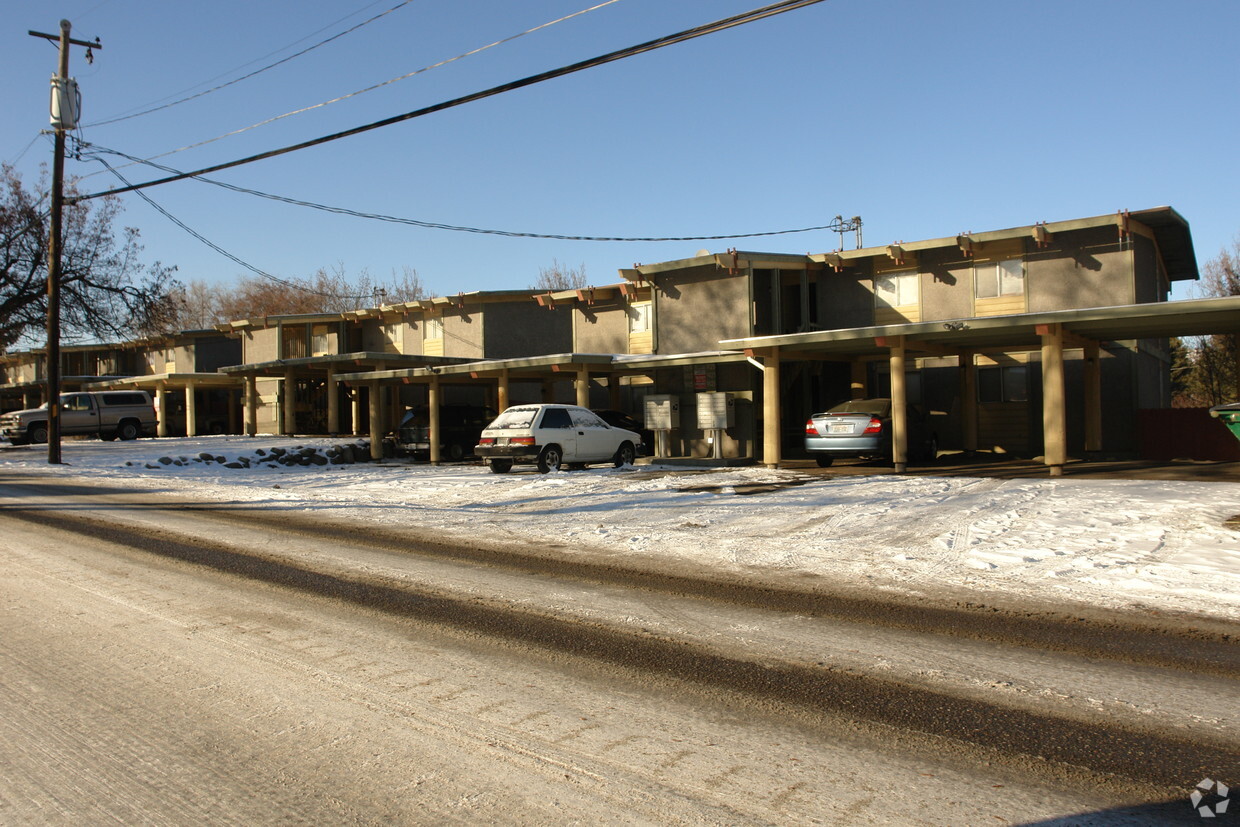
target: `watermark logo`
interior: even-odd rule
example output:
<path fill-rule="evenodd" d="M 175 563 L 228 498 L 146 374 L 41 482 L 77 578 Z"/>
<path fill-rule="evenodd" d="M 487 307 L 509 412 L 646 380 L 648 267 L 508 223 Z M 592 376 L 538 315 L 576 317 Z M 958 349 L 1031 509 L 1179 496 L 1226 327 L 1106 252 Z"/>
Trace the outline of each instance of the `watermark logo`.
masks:
<path fill-rule="evenodd" d="M 1212 818 L 1222 815 L 1227 811 L 1229 803 L 1229 788 L 1221 781 L 1215 781 L 1207 778 L 1199 782 L 1196 788 L 1190 796 L 1191 803 L 1202 818 Z M 1207 798 L 1214 799 L 1214 804 L 1202 804 Z"/>

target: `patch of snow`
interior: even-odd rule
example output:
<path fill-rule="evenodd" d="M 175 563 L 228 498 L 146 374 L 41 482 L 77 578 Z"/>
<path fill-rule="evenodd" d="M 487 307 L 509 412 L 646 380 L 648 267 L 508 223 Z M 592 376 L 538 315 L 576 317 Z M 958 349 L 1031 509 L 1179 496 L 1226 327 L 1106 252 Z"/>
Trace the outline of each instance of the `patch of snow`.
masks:
<path fill-rule="evenodd" d="M 260 465 L 258 449 L 325 448 L 358 440 L 215 436 L 114 442 L 65 440 L 62 467 L 47 466 L 45 447 L 0 447 L 0 469 L 111 479 L 130 487 L 176 491 L 208 499 L 330 513 L 355 523 L 426 527 L 442 534 L 517 540 L 654 558 L 673 558 L 705 568 L 788 573 L 886 589 L 918 590 L 938 586 L 1124 608 L 1156 606 L 1162 610 L 1240 619 L 1240 533 L 1222 524 L 1240 511 L 1240 483 L 1063 479 L 1005 480 L 958 477 L 823 477 L 807 482 L 796 472 L 756 468 L 692 471 L 658 466 L 599 468 L 543 475 L 523 468 L 498 476 L 479 465 L 358 464 L 293 467 Z M 197 459 L 203 453 L 233 461 L 246 458 L 249 468 L 233 468 Z M 747 495 L 754 485 L 773 486 L 772 490 Z M 159 464 L 160 457 L 175 457 L 181 464 Z"/>

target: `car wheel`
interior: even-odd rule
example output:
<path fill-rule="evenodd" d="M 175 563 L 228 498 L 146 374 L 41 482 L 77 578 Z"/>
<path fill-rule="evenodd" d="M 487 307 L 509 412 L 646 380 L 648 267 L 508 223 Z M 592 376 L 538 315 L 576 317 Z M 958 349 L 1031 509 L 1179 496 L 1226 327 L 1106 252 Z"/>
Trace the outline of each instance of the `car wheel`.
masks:
<path fill-rule="evenodd" d="M 28 442 L 35 444 L 43 444 L 48 442 L 48 428 L 46 423 L 36 423 L 28 427 Z"/>
<path fill-rule="evenodd" d="M 497 474 L 501 474 L 509 472 L 513 465 L 513 461 L 509 459 L 492 459 L 489 463 L 490 472 Z"/>
<path fill-rule="evenodd" d="M 823 468 L 830 467 L 833 463 L 834 457 L 821 455 L 816 457 L 816 462 L 819 467 Z"/>
<path fill-rule="evenodd" d="M 456 443 L 447 445 L 446 455 L 446 459 L 453 462 L 458 462 L 464 459 L 466 452 L 464 446 Z"/>
<path fill-rule="evenodd" d="M 635 448 L 631 442 L 625 441 L 619 447 L 614 457 L 614 465 L 618 468 L 627 465 L 632 465 L 636 454 Z"/>
<path fill-rule="evenodd" d="M 559 470 L 563 460 L 562 451 L 559 446 L 553 445 L 546 447 L 537 459 L 537 468 L 542 473 L 547 473 L 552 470 Z"/>
<path fill-rule="evenodd" d="M 118 425 L 117 433 L 120 439 L 126 441 L 136 440 L 140 434 L 140 428 L 137 422 L 130 420 L 125 420 Z"/>

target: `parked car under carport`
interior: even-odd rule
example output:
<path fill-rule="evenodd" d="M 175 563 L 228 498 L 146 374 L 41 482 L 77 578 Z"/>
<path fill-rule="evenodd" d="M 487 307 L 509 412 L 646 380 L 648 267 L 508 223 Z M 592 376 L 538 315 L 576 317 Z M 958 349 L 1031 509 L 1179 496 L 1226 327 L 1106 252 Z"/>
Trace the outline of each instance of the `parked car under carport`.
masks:
<path fill-rule="evenodd" d="M 805 424 L 805 447 L 820 467 L 829 467 L 837 458 L 876 458 L 891 459 L 893 452 L 893 421 L 891 400 L 882 398 L 843 401 L 825 412 L 812 414 Z M 937 457 L 938 445 L 937 437 L 923 412 L 915 406 L 906 406 L 907 444 L 910 460 L 917 462 L 933 461 Z"/>

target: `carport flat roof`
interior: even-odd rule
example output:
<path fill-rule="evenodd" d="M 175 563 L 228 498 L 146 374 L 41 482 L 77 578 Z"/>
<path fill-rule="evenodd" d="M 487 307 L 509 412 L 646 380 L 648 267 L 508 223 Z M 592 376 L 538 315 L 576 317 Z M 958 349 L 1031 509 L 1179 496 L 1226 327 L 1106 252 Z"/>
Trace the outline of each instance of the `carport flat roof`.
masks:
<path fill-rule="evenodd" d="M 965 351 L 1033 350 L 1042 346 L 1038 326 L 1061 324 L 1066 332 L 1097 342 L 1118 340 L 1216 334 L 1240 332 L 1240 297 L 1218 298 L 1067 310 L 845 329 L 727 340 L 720 343 L 726 347 L 752 351 L 778 347 L 784 351 L 782 358 L 796 358 L 795 353 L 816 356 L 864 357 L 885 355 L 889 348 L 878 340 L 903 335 L 908 349 L 916 351 L 919 343 L 926 345 L 928 350 Z"/>
<path fill-rule="evenodd" d="M 386 382 L 424 380 L 434 376 L 440 377 L 498 373 L 505 370 L 509 371 L 512 378 L 567 375 L 570 370 L 583 366 L 600 373 L 638 372 L 651 369 L 741 361 L 746 361 L 746 355 L 739 351 L 707 351 L 698 353 L 665 355 L 651 354 L 622 354 L 566 353 L 507 359 L 475 361 L 432 368 L 424 367 L 342 374 L 336 378 L 346 382 Z"/>
<path fill-rule="evenodd" d="M 413 366 L 432 365 L 436 366 L 451 365 L 469 361 L 461 358 L 370 352 L 347 353 L 289 359 L 276 360 L 225 367 L 220 369 L 224 373 L 245 375 L 249 374 L 278 377 L 283 376 L 287 371 L 300 369 L 315 370 L 347 365 L 354 366 L 397 363 Z"/>
<path fill-rule="evenodd" d="M 91 382 L 83 387 L 89 390 L 106 390 L 119 388 L 156 389 L 162 387 L 183 388 L 192 385 L 196 387 L 241 388 L 243 383 L 242 378 L 219 373 L 198 372 L 196 373 L 167 373 L 114 378 Z"/>

